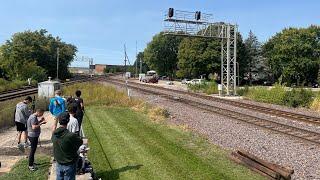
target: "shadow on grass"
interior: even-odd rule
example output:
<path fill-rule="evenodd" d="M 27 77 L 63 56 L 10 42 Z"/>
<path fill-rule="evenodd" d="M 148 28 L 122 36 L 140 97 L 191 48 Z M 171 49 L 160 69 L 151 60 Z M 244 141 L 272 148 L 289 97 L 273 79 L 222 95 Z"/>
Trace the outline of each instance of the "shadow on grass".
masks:
<path fill-rule="evenodd" d="M 132 165 L 134 166 L 129 165 L 116 169 L 112 169 L 112 170 L 101 172 L 97 172 L 97 176 L 100 178 L 110 180 L 116 180 L 120 178 L 120 176 L 119 178 L 120 173 L 125 172 L 131 170 L 138 170 L 144 165 L 138 164 L 140 165 Z"/>

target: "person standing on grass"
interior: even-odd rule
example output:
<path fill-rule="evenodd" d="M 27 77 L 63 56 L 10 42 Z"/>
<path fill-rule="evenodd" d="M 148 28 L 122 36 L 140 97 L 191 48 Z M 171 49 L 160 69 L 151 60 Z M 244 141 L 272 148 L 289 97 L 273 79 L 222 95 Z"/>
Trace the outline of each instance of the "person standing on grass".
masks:
<path fill-rule="evenodd" d="M 51 113 L 55 118 L 55 122 L 53 126 L 53 132 L 57 127 L 57 125 L 58 121 L 57 116 L 63 112 L 67 111 L 66 110 L 65 101 L 61 96 L 61 90 L 56 90 L 55 93 L 55 97 L 54 97 L 50 99 L 49 110 Z"/>
<path fill-rule="evenodd" d="M 34 156 L 37 148 L 39 137 L 41 132 L 41 128 L 40 126 L 46 123 L 46 122 L 43 116 L 44 112 L 44 110 L 42 109 L 37 109 L 35 113 L 29 116 L 27 123 L 28 135 L 29 140 L 31 145 L 31 148 L 29 156 L 29 170 L 31 171 L 35 171 L 36 169 L 35 165 L 34 164 Z M 41 120 L 38 120 L 38 118 L 41 118 Z"/>
<path fill-rule="evenodd" d="M 55 157 L 56 163 L 56 171 L 57 177 L 56 175 L 56 180 L 75 180 L 76 172 L 76 167 L 78 159 L 79 156 L 77 152 L 79 148 L 83 143 L 82 139 L 77 135 L 73 133 L 70 132 L 67 128 L 67 126 L 70 120 L 70 115 L 66 112 L 59 114 L 58 118 L 60 126 L 60 127 L 55 130 L 53 134 L 51 139 L 53 143 L 54 159 Z"/>
<path fill-rule="evenodd" d="M 81 130 L 81 126 L 84 114 L 84 106 L 83 99 L 81 97 L 81 91 L 79 90 L 78 89 L 75 93 L 76 97 L 71 100 L 73 101 L 71 101 L 76 108 L 77 108 L 76 111 L 75 117 L 78 121 L 79 127 Z"/>
<path fill-rule="evenodd" d="M 28 147 L 27 134 L 27 121 L 32 112 L 31 111 L 28 106 L 32 101 L 32 98 L 29 96 L 27 96 L 24 100 L 23 102 L 19 102 L 16 106 L 15 111 L 14 118 L 17 129 L 18 135 L 17 137 L 18 141 L 18 148 L 22 150 L 24 148 Z M 21 139 L 25 140 L 24 141 L 24 144 L 21 144 Z"/>
<path fill-rule="evenodd" d="M 69 105 L 68 108 L 68 112 L 70 116 L 70 119 L 68 124 L 67 125 L 67 129 L 71 132 L 76 134 L 79 135 L 79 131 L 80 131 L 77 119 L 75 117 L 76 111 L 76 107 L 75 107 L 71 105 Z"/>

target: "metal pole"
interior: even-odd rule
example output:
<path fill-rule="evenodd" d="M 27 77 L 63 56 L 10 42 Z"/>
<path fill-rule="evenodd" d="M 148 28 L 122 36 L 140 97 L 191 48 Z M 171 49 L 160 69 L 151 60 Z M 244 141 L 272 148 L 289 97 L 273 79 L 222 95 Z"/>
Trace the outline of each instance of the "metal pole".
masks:
<path fill-rule="evenodd" d="M 59 46 L 57 49 L 57 69 L 56 78 L 58 81 L 59 77 Z"/>
<path fill-rule="evenodd" d="M 137 77 L 138 71 L 138 67 L 137 62 L 138 64 L 137 53 L 137 40 L 136 43 L 136 60 L 135 73 L 135 77 Z"/>
<path fill-rule="evenodd" d="M 141 57 L 139 58 L 140 62 L 140 75 L 142 72 L 142 61 Z"/>
<path fill-rule="evenodd" d="M 230 95 L 230 33 L 231 35 L 230 29 L 230 25 L 227 25 L 227 88 L 226 86 L 227 90 L 227 95 Z"/>
<path fill-rule="evenodd" d="M 124 71 L 125 69 L 125 74 L 126 76 L 127 69 L 126 65 L 127 59 L 126 50 L 126 46 L 124 43 L 124 51 L 125 57 L 124 61 L 125 65 L 124 63 L 125 68 Z"/>
<path fill-rule="evenodd" d="M 233 92 L 235 92 L 232 94 L 237 95 L 236 88 L 237 87 L 236 83 L 237 67 L 236 69 L 237 62 L 237 58 L 236 60 L 237 56 L 237 25 L 235 25 L 234 28 L 234 53 L 233 51 L 234 55 L 234 63 L 233 61 L 234 65 L 233 63 L 234 72 L 233 77 L 234 75 L 234 85 L 233 90 L 234 88 Z"/>

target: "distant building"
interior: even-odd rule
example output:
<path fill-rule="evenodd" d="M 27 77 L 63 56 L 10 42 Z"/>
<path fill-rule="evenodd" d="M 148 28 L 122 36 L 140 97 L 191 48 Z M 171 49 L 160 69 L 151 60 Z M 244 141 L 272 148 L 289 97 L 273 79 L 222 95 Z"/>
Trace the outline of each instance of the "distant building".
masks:
<path fill-rule="evenodd" d="M 91 65 L 90 68 L 91 69 L 93 70 L 93 74 L 101 75 L 104 74 L 105 71 L 103 70 L 107 69 L 107 72 L 111 72 L 111 73 L 115 72 L 119 72 L 124 71 L 124 66 L 122 65 L 116 65 L 98 64 L 94 64 L 96 65 Z M 72 73 L 81 74 L 89 74 L 89 68 L 85 67 L 69 67 L 69 71 Z"/>
<path fill-rule="evenodd" d="M 70 73 L 77 74 L 89 74 L 89 68 L 87 67 L 70 67 L 68 68 Z"/>

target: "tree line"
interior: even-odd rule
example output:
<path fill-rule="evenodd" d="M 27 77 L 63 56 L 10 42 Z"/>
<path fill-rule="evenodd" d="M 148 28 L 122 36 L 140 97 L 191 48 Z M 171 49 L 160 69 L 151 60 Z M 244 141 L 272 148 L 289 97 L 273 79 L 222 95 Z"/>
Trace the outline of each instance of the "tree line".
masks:
<path fill-rule="evenodd" d="M 312 26 L 305 28 L 286 28 L 272 37 L 264 43 L 259 42 L 257 38 L 251 30 L 247 38 L 243 40 L 241 33 L 237 33 L 237 61 L 239 64 L 239 78 L 241 84 L 271 84 L 276 82 L 288 85 L 310 85 L 317 82 L 320 77 L 319 64 L 320 66 L 320 26 Z M 202 75 L 219 81 L 221 61 L 220 55 L 221 47 L 219 39 L 200 38 L 165 35 L 161 32 L 153 37 L 151 42 L 149 42 L 143 52 L 140 52 L 136 62 L 139 63 L 142 56 L 144 68 L 156 70 L 160 76 L 168 76 L 178 78 L 198 78 Z"/>
<path fill-rule="evenodd" d="M 70 74 L 68 70 L 68 66 L 74 58 L 75 54 L 77 50 L 76 46 L 67 43 L 62 41 L 59 37 L 55 37 L 48 33 L 46 29 L 40 29 L 42 30 L 30 31 L 30 30 L 22 32 L 16 33 L 0 47 L 0 78 L 7 80 L 24 80 L 31 78 L 34 80 L 41 81 L 45 79 L 49 76 L 56 78 L 57 56 L 57 50 L 59 47 L 59 79 L 64 79 L 70 77 Z"/>

